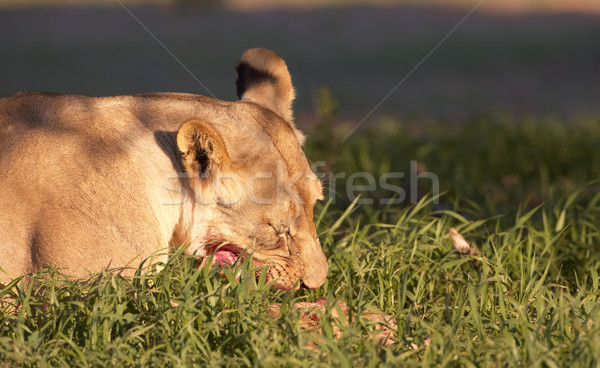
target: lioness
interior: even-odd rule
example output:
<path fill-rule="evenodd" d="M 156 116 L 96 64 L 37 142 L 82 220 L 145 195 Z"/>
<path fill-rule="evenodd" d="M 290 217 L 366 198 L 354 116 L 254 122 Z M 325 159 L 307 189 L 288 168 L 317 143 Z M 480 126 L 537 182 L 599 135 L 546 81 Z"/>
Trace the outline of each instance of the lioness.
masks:
<path fill-rule="evenodd" d="M 139 262 L 159 250 L 189 245 L 185 252 L 204 256 L 215 252 L 215 257 L 235 258 L 248 247 L 256 265 L 270 264 L 267 275 L 277 288 L 290 289 L 303 283 L 307 288 L 317 288 L 325 281 L 328 268 L 313 222 L 313 206 L 323 196 L 320 181 L 311 171 L 301 147 L 305 137 L 294 125 L 291 105 L 295 95 L 286 63 L 273 52 L 265 49 L 251 49 L 244 53 L 237 67 L 237 101 L 230 102 L 189 94 L 164 93 L 100 98 L 32 92 L 19 93 L 0 100 L 0 268 L 0 283 L 51 264 L 66 269 L 68 274 L 79 276 L 108 267 L 130 266 L 132 260 Z"/>

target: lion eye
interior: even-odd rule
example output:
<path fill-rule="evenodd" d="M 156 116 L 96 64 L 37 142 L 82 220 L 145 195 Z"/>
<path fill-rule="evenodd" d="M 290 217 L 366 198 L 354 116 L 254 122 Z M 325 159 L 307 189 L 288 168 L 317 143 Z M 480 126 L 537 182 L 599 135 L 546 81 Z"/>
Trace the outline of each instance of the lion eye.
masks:
<path fill-rule="evenodd" d="M 277 224 L 271 223 L 268 225 L 274 230 L 275 234 L 281 237 L 286 235 L 290 233 L 290 228 L 286 225 L 282 223 Z"/>
<path fill-rule="evenodd" d="M 284 236 L 288 235 L 290 232 L 290 228 L 288 226 L 284 225 L 282 225 L 279 229 L 279 235 L 283 237 Z"/>

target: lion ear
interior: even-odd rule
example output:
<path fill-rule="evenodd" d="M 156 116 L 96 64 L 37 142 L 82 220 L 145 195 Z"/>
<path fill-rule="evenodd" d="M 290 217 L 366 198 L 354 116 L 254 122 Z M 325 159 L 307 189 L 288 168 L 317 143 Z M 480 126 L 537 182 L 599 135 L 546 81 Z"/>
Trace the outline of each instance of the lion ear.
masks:
<path fill-rule="evenodd" d="M 246 51 L 242 56 L 236 69 L 237 73 L 236 85 L 238 98 L 256 103 L 271 110 L 280 116 L 289 123 L 301 145 L 304 142 L 305 138 L 302 132 L 297 129 L 294 123 L 294 118 L 292 108 L 292 103 L 295 97 L 295 92 L 291 81 L 291 77 L 285 61 L 274 52 L 266 49 L 258 48 L 254 48 Z"/>
<path fill-rule="evenodd" d="M 188 174 L 193 177 L 201 173 L 205 175 L 210 175 L 214 171 L 226 169 L 232 164 L 224 142 L 220 134 L 211 127 L 207 122 L 199 120 L 191 120 L 184 123 L 179 129 L 177 135 L 177 144 L 182 156 L 182 162 Z"/>

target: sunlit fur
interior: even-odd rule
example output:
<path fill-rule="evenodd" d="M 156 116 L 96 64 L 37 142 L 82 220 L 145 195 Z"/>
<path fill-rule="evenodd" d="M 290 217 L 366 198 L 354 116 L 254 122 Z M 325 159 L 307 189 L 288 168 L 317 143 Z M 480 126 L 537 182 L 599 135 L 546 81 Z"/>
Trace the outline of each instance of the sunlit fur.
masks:
<path fill-rule="evenodd" d="M 99 98 L 43 93 L 20 93 L 0 100 L 0 266 L 6 273 L 0 273 L 1 282 L 53 264 L 76 276 L 108 267 L 133 266 L 157 251 L 187 246 L 188 253 L 203 254 L 206 242 L 224 240 L 243 247 L 252 245 L 256 264 L 274 264 L 270 277 L 281 277 L 276 286 L 287 289 L 297 286 L 301 280 L 309 287 L 319 287 L 327 275 L 327 263 L 319 242 L 313 221 L 313 205 L 322 196 L 321 188 L 300 147 L 304 136 L 293 126 L 291 108 L 294 92 L 285 63 L 272 51 L 256 49 L 247 52 L 242 59 L 247 66 L 269 72 L 268 84 L 256 84 L 238 75 L 238 84 L 245 85 L 241 100 L 230 102 L 188 94 L 164 93 Z M 273 224 L 284 224 L 290 241 L 282 242 Z"/>

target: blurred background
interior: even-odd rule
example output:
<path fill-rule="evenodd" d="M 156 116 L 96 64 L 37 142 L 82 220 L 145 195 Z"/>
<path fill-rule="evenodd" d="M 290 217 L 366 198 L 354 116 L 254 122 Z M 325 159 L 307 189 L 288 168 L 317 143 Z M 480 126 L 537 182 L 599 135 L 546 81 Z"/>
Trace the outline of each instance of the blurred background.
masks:
<path fill-rule="evenodd" d="M 480 0 L 332 0 L 328 1 L 308 0 L 104 0 L 86 1 L 64 0 L 0 0 L 0 97 L 19 91 L 36 90 L 93 95 L 129 94 L 154 91 L 189 92 L 235 100 L 234 67 L 244 50 L 251 47 L 265 47 L 275 50 L 287 61 L 298 93 L 296 108 L 300 124 L 309 124 L 317 113 L 323 88 L 332 96 L 340 119 L 361 120 L 478 4 Z M 377 120 L 378 116 L 423 116 L 459 121 L 482 113 L 505 112 L 570 119 L 599 115 L 600 108 L 600 2 L 596 0 L 485 0 L 381 105 L 368 120 Z M 150 34 L 149 29 L 208 89 L 199 84 Z"/>
<path fill-rule="evenodd" d="M 439 191 L 445 193 L 441 209 L 459 205 L 464 213 L 474 202 L 473 218 L 529 207 L 582 190 L 584 201 L 600 202 L 600 0 L 328 0 L 94 0 L 0 0 L 0 97 L 20 91 L 37 90 L 97 96 L 164 91 L 196 93 L 228 100 L 235 100 L 235 67 L 244 50 L 255 46 L 273 49 L 287 61 L 297 91 L 296 120 L 309 136 L 305 149 L 310 160 L 325 162 L 321 169 L 326 174 L 366 172 L 379 179 L 390 172 L 404 172 L 408 175 L 392 182 L 407 193 L 418 193 L 418 199 L 437 188 L 427 180 L 411 183 L 410 161 L 418 162 L 418 172 L 433 172 L 439 179 Z M 346 207 L 354 196 L 347 192 L 346 178 L 335 182 L 322 175 L 330 197 Z M 365 198 L 386 199 L 399 193 L 377 183 L 376 189 L 359 193 Z M 354 185 L 370 183 L 355 179 Z"/>

